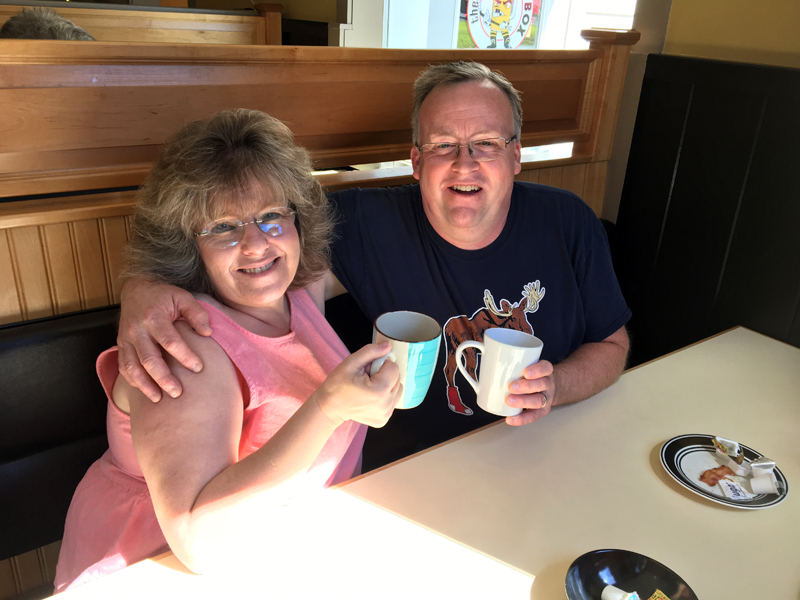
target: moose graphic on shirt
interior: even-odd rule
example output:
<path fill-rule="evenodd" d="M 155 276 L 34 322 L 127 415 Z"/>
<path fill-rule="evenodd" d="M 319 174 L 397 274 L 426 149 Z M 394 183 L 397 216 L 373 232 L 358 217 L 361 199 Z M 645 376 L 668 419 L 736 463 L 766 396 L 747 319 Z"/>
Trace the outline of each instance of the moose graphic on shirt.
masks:
<path fill-rule="evenodd" d="M 444 326 L 446 361 L 444 371 L 447 387 L 448 406 L 454 412 L 468 416 L 473 414 L 473 410 L 462 403 L 458 388 L 455 384 L 455 376 L 457 371 L 456 350 L 461 343 L 468 340 L 482 341 L 485 329 L 497 327 L 517 330 L 533 335 L 533 329 L 527 320 L 526 313 L 536 312 L 545 293 L 545 289 L 538 280 L 524 286 L 521 300 L 514 304 L 502 298 L 499 310 L 489 289 L 484 291 L 484 307 L 478 310 L 469 318 L 464 315 L 450 318 Z M 478 350 L 469 347 L 463 353 L 467 373 L 474 379 L 478 364 Z"/>

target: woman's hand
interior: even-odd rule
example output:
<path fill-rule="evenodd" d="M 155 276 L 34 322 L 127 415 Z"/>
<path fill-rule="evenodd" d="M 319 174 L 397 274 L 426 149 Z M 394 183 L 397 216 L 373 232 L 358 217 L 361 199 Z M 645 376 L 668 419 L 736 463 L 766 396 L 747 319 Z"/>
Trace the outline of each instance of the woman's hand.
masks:
<path fill-rule="evenodd" d="M 312 396 L 325 416 L 338 426 L 345 421 L 352 420 L 373 427 L 382 427 L 388 420 L 402 395 L 403 386 L 399 381 L 399 370 L 396 364 L 387 360 L 375 375 L 369 376 L 369 367 L 373 361 L 387 355 L 391 348 L 391 343 L 386 342 L 378 344 L 369 344 L 343 360 L 341 364 L 335 368 Z"/>
<path fill-rule="evenodd" d="M 163 360 L 159 345 L 190 371 L 199 372 L 203 367 L 201 360 L 189 347 L 175 328 L 173 322 L 180 317 L 184 317 L 197 333 L 204 336 L 211 335 L 207 314 L 190 293 L 171 285 L 151 282 L 141 278 L 134 278 L 125 283 L 123 288 L 117 344 L 119 348 L 118 359 L 120 373 L 130 385 L 138 389 L 152 401 L 157 403 L 161 398 L 163 390 L 173 397 L 178 397 L 182 391 L 181 385 Z"/>

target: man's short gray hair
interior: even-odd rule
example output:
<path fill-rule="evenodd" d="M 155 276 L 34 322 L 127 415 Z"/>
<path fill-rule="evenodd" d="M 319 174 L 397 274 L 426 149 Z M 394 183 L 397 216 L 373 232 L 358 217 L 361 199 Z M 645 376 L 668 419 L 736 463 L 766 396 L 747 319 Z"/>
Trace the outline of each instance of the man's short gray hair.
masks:
<path fill-rule="evenodd" d="M 472 81 L 489 81 L 496 85 L 508 98 L 512 110 L 514 134 L 519 141 L 522 127 L 522 108 L 519 93 L 513 86 L 502 74 L 492 71 L 484 65 L 476 62 L 458 61 L 450 63 L 431 66 L 419 76 L 415 82 L 411 122 L 413 143 L 419 146 L 419 114 L 423 103 L 427 96 L 438 86 L 457 84 Z"/>
<path fill-rule="evenodd" d="M 329 267 L 329 248 L 332 231 L 332 213 L 322 187 L 312 173 L 312 165 L 308 153 L 294 142 L 292 133 L 282 122 L 259 111 L 239 109 L 219 113 L 208 120 L 188 123 L 171 139 L 138 194 L 133 221 L 131 239 L 126 251 L 128 264 L 125 276 L 140 276 L 174 285 L 195 293 L 213 293 L 211 282 L 204 267 L 194 234 L 206 224 L 233 209 L 255 210 L 267 207 L 253 205 L 253 191 L 264 190 L 274 199 L 275 205 L 286 204 L 296 212 L 296 224 L 300 238 L 300 260 L 297 272 L 289 289 L 299 289 L 320 278 Z"/>
<path fill-rule="evenodd" d="M 10 18 L 0 29 L 0 39 L 25 39 L 83 41 L 94 41 L 93 37 L 86 31 L 65 18 L 50 8 L 26 8 Z"/>

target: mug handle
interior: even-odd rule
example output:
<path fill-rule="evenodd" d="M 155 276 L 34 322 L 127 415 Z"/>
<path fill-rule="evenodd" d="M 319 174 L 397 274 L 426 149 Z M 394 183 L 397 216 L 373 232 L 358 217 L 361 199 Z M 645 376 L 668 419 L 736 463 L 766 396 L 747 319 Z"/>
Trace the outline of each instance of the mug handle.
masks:
<path fill-rule="evenodd" d="M 460 344 L 457 349 L 455 355 L 457 367 L 461 373 L 472 387 L 477 395 L 479 391 L 479 382 L 471 377 L 466 371 L 462 364 L 462 356 L 464 350 L 471 347 L 475 348 L 482 353 L 484 352 L 484 344 L 481 342 L 470 340 Z"/>
<path fill-rule="evenodd" d="M 370 376 L 375 375 L 380 369 L 384 363 L 387 359 L 396 362 L 396 358 L 393 346 L 389 353 L 385 356 L 375 360 L 371 363 L 370 372 Z"/>

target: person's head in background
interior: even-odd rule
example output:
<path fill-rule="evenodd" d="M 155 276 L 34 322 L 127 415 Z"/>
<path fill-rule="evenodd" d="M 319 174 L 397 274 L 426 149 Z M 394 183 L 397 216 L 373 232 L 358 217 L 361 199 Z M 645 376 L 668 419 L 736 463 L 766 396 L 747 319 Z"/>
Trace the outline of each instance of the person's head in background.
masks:
<path fill-rule="evenodd" d="M 64 40 L 79 41 L 94 41 L 95 39 L 86 31 L 60 15 L 50 8 L 25 8 L 19 13 L 10 18 L 0 29 L 0 39 Z"/>

